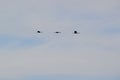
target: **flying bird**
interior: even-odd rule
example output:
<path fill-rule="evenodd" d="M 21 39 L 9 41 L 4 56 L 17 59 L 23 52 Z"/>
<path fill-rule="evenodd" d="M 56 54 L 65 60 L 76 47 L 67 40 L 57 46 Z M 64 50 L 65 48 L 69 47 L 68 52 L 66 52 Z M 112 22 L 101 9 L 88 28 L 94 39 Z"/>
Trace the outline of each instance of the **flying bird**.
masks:
<path fill-rule="evenodd" d="M 74 32 L 73 30 L 73 34 L 80 34 L 80 32 L 79 32 L 75 30 Z M 62 32 L 59 31 L 57 31 L 53 33 L 57 34 L 60 34 Z M 39 29 L 37 32 L 38 33 L 42 33 Z"/>

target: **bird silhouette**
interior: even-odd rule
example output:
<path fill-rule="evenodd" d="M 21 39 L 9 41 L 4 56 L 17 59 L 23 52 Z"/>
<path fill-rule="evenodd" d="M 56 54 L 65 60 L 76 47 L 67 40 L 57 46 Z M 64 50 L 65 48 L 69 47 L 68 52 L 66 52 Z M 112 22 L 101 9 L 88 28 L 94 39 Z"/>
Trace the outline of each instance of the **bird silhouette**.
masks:
<path fill-rule="evenodd" d="M 37 31 L 37 33 L 43 33 L 41 31 Z"/>
<path fill-rule="evenodd" d="M 57 31 L 53 33 L 55 33 L 58 34 L 62 32 Z"/>

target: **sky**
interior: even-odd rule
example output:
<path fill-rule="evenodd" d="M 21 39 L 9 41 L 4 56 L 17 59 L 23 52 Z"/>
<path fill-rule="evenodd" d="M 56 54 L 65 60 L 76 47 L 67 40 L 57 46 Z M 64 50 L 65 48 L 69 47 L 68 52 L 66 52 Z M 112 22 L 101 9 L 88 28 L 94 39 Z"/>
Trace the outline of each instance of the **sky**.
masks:
<path fill-rule="evenodd" d="M 120 80 L 120 0 L 0 0 L 0 80 Z M 77 35 L 73 34 L 74 29 L 81 33 Z M 39 30 L 43 32 L 42 34 L 37 34 L 36 31 Z M 61 34 L 55 34 L 54 31 L 61 31 Z"/>

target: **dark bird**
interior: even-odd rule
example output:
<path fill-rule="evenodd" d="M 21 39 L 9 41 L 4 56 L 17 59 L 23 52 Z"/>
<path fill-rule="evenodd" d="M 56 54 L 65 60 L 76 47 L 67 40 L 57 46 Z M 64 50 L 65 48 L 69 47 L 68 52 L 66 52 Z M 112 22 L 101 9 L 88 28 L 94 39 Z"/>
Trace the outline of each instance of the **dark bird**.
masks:
<path fill-rule="evenodd" d="M 41 31 L 37 31 L 37 33 L 43 33 Z"/>
<path fill-rule="evenodd" d="M 81 34 L 79 32 L 75 31 L 74 30 L 74 34 Z"/>
<path fill-rule="evenodd" d="M 56 34 L 60 33 L 62 33 L 57 31 L 55 32 Z"/>

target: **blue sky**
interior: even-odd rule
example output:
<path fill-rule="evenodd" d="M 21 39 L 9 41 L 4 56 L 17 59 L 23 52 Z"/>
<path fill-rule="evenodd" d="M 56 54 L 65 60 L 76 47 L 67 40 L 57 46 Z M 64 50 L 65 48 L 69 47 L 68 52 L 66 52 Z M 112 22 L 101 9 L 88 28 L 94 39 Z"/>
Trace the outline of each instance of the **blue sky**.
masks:
<path fill-rule="evenodd" d="M 120 62 L 119 64 L 120 58 L 120 0 L 43 0 L 2 0 L 0 2 L 0 79 L 3 80 L 120 80 Z M 74 30 L 80 31 L 81 35 L 76 35 L 72 34 Z M 37 29 L 43 31 L 42 35 L 36 33 Z M 61 31 L 62 33 L 57 35 L 53 33 L 55 31 Z"/>

